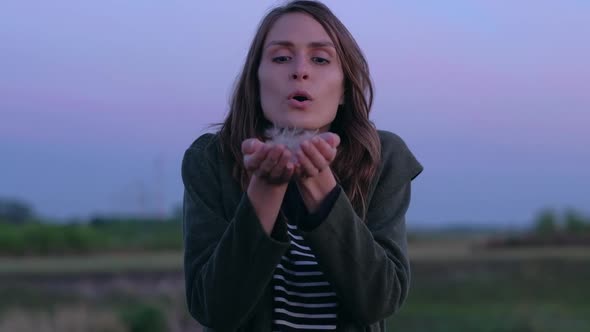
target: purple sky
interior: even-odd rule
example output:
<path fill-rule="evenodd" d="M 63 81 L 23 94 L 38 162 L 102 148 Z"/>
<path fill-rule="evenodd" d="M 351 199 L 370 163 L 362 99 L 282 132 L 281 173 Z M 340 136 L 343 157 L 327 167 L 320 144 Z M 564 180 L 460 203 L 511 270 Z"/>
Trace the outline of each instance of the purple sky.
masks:
<path fill-rule="evenodd" d="M 259 19 L 276 1 L 199 3 L 192 1 L 142 2 L 103 1 L 99 2 L 53 1 L 47 4 L 8 0 L 0 8 L 0 196 L 21 198 L 31 203 L 41 215 L 59 218 L 79 217 L 108 212 L 132 213 L 168 210 L 181 200 L 180 162 L 185 148 L 212 123 L 222 120 L 227 108 L 227 99 Z M 372 117 L 378 128 L 393 131 L 402 136 L 426 169 L 414 183 L 414 195 L 408 218 L 412 225 L 458 222 L 512 224 L 529 222 L 541 207 L 576 208 L 590 215 L 590 41 L 590 3 L 584 0 L 499 2 L 495 1 L 400 2 L 383 0 L 363 3 L 356 1 L 325 1 L 352 31 L 369 60 L 377 92 Z"/>

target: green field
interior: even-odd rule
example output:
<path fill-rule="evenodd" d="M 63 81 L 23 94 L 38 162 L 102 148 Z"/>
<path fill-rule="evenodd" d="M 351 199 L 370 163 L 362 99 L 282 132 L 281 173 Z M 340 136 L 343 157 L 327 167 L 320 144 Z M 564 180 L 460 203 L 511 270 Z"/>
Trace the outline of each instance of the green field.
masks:
<path fill-rule="evenodd" d="M 434 240 L 411 242 L 410 251 L 412 262 L 412 286 L 408 300 L 400 312 L 389 320 L 389 331 L 420 332 L 472 331 L 507 332 L 590 332 L 590 252 L 584 248 L 537 248 L 522 250 L 489 251 L 476 248 L 477 239 L 456 239 Z M 41 326 L 46 326 L 43 331 L 195 331 L 197 327 L 186 312 L 184 301 L 181 252 L 136 253 L 83 256 L 20 258 L 0 258 L 0 331 L 39 331 Z"/>
<path fill-rule="evenodd" d="M 177 271 L 182 268 L 182 252 L 136 252 L 134 253 L 116 253 L 58 257 L 54 256 L 42 257 L 0 257 L 0 276 L 37 275 L 80 275 L 96 273 L 123 273 L 128 272 Z"/>

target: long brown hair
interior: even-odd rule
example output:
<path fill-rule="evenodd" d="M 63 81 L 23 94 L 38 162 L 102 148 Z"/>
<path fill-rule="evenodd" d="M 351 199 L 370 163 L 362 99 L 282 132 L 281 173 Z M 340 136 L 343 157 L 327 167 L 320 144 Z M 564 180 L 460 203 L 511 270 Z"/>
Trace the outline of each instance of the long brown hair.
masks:
<path fill-rule="evenodd" d="M 340 105 L 330 130 L 340 136 L 341 140 L 336 159 L 332 163 L 331 167 L 337 179 L 344 189 L 356 211 L 363 219 L 366 212 L 366 201 L 369 187 L 380 161 L 380 141 L 376 128 L 368 119 L 373 100 L 373 88 L 370 77 L 368 65 L 361 50 L 349 31 L 327 6 L 317 1 L 299 1 L 289 2 L 270 11 L 261 21 L 251 45 L 242 71 L 235 85 L 229 112 L 220 129 L 220 138 L 222 150 L 226 157 L 234 163 L 233 176 L 241 185 L 243 189 L 247 188 L 249 179 L 244 167 L 240 144 L 246 139 L 256 137 L 264 140 L 264 131 L 272 124 L 264 117 L 260 102 L 259 80 L 257 74 L 261 59 L 264 40 L 273 25 L 282 15 L 289 13 L 303 13 L 311 16 L 321 24 L 334 43 L 341 63 L 344 75 L 344 103 Z"/>

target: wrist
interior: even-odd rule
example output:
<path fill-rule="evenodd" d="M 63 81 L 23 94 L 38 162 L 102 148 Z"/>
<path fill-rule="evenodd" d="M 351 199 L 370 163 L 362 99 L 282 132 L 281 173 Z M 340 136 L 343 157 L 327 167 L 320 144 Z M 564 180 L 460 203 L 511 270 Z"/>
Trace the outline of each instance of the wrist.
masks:
<path fill-rule="evenodd" d="M 247 190 L 247 194 L 266 234 L 270 236 L 276 220 L 278 216 L 284 195 L 285 195 L 288 184 L 271 184 L 264 180 L 254 175 L 250 179 Z"/>
<path fill-rule="evenodd" d="M 280 193 L 286 191 L 288 186 L 288 182 L 282 183 L 276 184 L 278 183 L 271 183 L 260 177 L 254 174 L 249 177 L 250 178 L 247 189 L 247 193 L 262 192 L 271 194 Z"/>
<path fill-rule="evenodd" d="M 330 168 L 328 167 L 316 176 L 304 179 L 298 179 L 297 184 L 298 188 L 304 202 L 309 213 L 315 213 L 328 194 L 336 187 L 337 183 L 335 178 Z"/>

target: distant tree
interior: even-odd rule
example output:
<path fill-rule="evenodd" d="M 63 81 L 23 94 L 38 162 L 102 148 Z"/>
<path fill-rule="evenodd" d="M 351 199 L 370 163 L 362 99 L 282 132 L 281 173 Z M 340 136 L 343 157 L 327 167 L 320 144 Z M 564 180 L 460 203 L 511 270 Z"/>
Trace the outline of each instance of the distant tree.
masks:
<path fill-rule="evenodd" d="M 2 220 L 9 223 L 20 224 L 30 221 L 35 217 L 32 207 L 27 203 L 18 199 L 0 198 L 0 220 Z"/>
<path fill-rule="evenodd" d="M 565 213 L 564 219 L 565 223 L 565 227 L 566 231 L 571 232 L 577 233 L 582 232 L 590 228 L 590 224 L 588 224 L 586 219 L 579 213 L 575 210 L 569 208 Z"/>
<path fill-rule="evenodd" d="M 552 234 L 558 231 L 559 226 L 556 214 L 553 209 L 543 209 L 537 216 L 535 220 L 535 232 L 542 234 Z"/>

